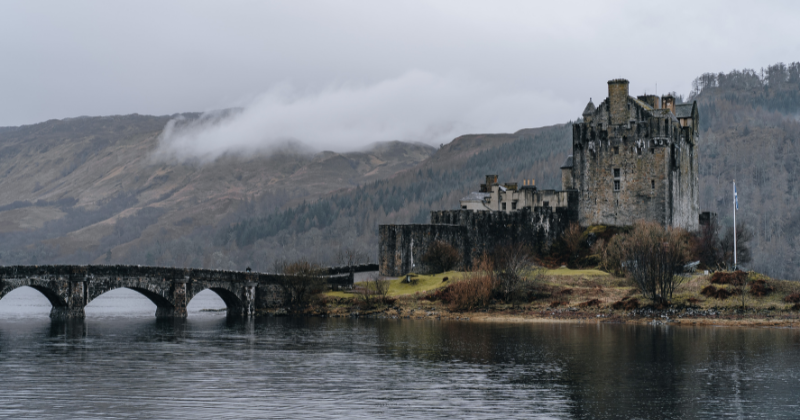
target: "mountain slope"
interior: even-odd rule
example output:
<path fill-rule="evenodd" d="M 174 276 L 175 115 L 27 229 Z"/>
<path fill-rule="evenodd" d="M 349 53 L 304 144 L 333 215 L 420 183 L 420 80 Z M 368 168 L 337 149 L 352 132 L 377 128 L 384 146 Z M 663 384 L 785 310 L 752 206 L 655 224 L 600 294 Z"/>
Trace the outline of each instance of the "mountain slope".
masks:
<path fill-rule="evenodd" d="M 435 150 L 429 146 L 398 142 L 380 143 L 367 150 L 343 154 L 328 152 L 313 154 L 282 152 L 247 158 L 227 156 L 208 164 L 182 163 L 160 160 L 153 156 L 162 130 L 171 117 L 131 115 L 55 120 L 29 126 L 6 128 L 0 131 L 0 255 L 0 263 L 67 262 L 138 262 L 142 250 L 152 243 L 167 242 L 216 225 L 232 211 L 250 200 L 264 203 L 263 210 L 268 212 L 316 198 L 322 194 L 390 176 L 427 158 Z"/>

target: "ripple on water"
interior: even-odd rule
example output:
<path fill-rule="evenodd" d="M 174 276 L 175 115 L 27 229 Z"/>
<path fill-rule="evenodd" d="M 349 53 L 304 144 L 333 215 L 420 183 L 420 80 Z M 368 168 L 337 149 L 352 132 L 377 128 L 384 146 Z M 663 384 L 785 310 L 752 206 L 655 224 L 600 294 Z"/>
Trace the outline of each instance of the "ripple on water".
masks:
<path fill-rule="evenodd" d="M 98 305 L 85 321 L 52 322 L 45 317 L 7 317 L 8 297 L 0 302 L 0 371 L 4 380 L 0 397 L 0 418 L 30 419 L 67 418 L 171 418 L 212 419 L 273 418 L 635 418 L 794 418 L 800 382 L 800 334 L 791 330 L 695 328 L 660 328 L 622 325 L 500 324 L 398 320 L 264 318 L 237 321 L 215 313 L 193 312 L 187 320 L 161 321 L 150 315 L 119 316 L 112 308 L 139 307 L 123 298 Z"/>

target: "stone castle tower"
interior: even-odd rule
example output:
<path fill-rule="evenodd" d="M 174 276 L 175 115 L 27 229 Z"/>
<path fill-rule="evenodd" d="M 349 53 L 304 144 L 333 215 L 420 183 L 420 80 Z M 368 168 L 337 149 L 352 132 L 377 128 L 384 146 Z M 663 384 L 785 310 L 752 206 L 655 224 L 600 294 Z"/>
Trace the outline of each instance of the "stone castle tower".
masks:
<path fill-rule="evenodd" d="M 608 81 L 608 98 L 596 107 L 590 100 L 583 113 L 583 121 L 573 125 L 573 153 L 562 167 L 562 190 L 578 192 L 578 222 L 583 227 L 598 224 L 620 226 L 630 225 L 639 220 L 654 220 L 665 226 L 681 227 L 690 230 L 697 230 L 699 225 L 697 143 L 699 139 L 699 117 L 696 103 L 675 105 L 675 97 L 667 95 L 660 98 L 654 95 L 629 97 L 629 82 L 623 78 Z"/>

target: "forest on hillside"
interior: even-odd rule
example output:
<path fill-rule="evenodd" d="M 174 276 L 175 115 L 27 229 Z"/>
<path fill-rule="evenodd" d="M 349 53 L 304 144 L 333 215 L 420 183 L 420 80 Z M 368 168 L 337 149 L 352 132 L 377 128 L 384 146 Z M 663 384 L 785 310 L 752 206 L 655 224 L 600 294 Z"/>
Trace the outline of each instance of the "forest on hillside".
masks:
<path fill-rule="evenodd" d="M 779 278 L 800 279 L 800 195 L 798 181 L 800 173 L 800 63 L 785 64 L 779 63 L 759 71 L 746 70 L 715 74 L 704 74 L 695 80 L 689 100 L 697 100 L 701 122 L 699 158 L 700 180 L 700 209 L 716 212 L 723 227 L 733 225 L 732 181 L 736 180 L 739 199 L 738 221 L 743 221 L 755 234 L 751 244 L 753 259 L 748 268 Z"/>

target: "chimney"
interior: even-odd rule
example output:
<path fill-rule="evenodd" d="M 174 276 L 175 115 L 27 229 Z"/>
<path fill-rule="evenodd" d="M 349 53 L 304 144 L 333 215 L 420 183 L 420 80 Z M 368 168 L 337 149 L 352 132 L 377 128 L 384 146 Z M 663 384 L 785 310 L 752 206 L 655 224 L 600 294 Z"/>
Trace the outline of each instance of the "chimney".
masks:
<path fill-rule="evenodd" d="M 654 109 L 659 109 L 660 107 L 660 101 L 658 96 L 654 95 L 643 95 L 637 97 L 638 99 L 652 107 Z"/>
<path fill-rule="evenodd" d="M 486 175 L 486 182 L 487 190 L 491 192 L 491 187 L 497 183 L 498 176 L 496 175 Z"/>
<path fill-rule="evenodd" d="M 627 123 L 630 118 L 627 101 L 629 96 L 629 81 L 625 79 L 616 79 L 608 81 L 609 99 L 609 110 L 611 122 L 611 125 L 619 125 Z"/>
<path fill-rule="evenodd" d="M 671 94 L 667 94 L 662 97 L 662 108 L 667 109 L 672 113 L 675 114 L 675 99 Z"/>

